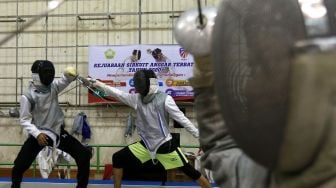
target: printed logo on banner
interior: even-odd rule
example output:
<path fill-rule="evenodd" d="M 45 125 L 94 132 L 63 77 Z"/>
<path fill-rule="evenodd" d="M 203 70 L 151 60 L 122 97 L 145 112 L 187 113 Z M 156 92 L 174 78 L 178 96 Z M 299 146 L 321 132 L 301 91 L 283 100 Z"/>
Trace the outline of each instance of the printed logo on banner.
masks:
<path fill-rule="evenodd" d="M 134 87 L 134 82 L 133 78 L 129 80 L 129 85 L 132 87 Z"/>
<path fill-rule="evenodd" d="M 137 92 L 136 91 L 135 88 L 131 88 L 129 91 L 129 93 L 132 93 L 130 94 L 134 93 L 133 94 Z"/>
<path fill-rule="evenodd" d="M 176 96 L 175 91 L 172 89 L 168 89 L 164 92 L 167 94 L 173 97 Z"/>
<path fill-rule="evenodd" d="M 176 86 L 190 86 L 190 84 L 188 80 L 174 80 L 174 81 L 173 85 Z"/>
<path fill-rule="evenodd" d="M 167 87 L 180 86 L 190 86 L 190 84 L 188 80 L 175 80 L 171 78 L 166 79 L 166 83 L 165 81 Z"/>
<path fill-rule="evenodd" d="M 116 52 L 111 49 L 109 49 L 105 51 L 104 54 L 107 60 L 108 59 L 113 59 L 115 57 L 116 53 Z"/>
<path fill-rule="evenodd" d="M 170 78 L 166 79 L 166 82 L 165 82 L 168 87 L 169 87 L 173 86 L 174 80 Z"/>
<path fill-rule="evenodd" d="M 187 51 L 186 52 L 184 48 L 180 48 L 179 50 L 179 54 L 182 59 L 186 59 L 188 57 L 189 53 Z"/>
<path fill-rule="evenodd" d="M 180 90 L 167 89 L 165 92 L 167 94 L 173 97 L 188 96 L 192 96 L 193 94 L 193 93 L 184 89 Z"/>

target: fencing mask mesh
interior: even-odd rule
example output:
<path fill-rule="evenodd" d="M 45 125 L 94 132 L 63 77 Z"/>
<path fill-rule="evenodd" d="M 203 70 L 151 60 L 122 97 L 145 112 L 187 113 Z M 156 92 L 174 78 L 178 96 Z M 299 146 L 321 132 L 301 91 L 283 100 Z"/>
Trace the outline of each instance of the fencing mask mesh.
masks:
<path fill-rule="evenodd" d="M 333 6 L 326 6 L 334 13 L 328 13 L 330 30 L 321 34 L 317 29 L 321 20 L 313 19 L 309 20 L 305 19 L 302 13 L 302 3 L 309 3 L 318 1 L 294 0 L 224 0 L 220 6 L 214 27 L 212 44 L 215 78 L 215 86 L 218 94 L 223 116 L 229 128 L 232 135 L 242 149 L 256 161 L 272 169 L 278 162 L 281 148 L 284 140 L 290 105 L 289 97 L 292 66 L 294 59 L 293 48 L 296 42 L 316 37 L 311 35 L 325 36 L 331 34 L 335 35 L 335 0 L 326 0 L 325 3 Z M 315 151 L 309 151 L 307 146 L 307 152 L 313 153 Z M 316 7 L 314 4 L 310 8 Z M 301 156 L 304 161 L 305 156 Z"/>
<path fill-rule="evenodd" d="M 142 96 L 146 96 L 148 94 L 150 85 L 150 78 L 157 78 L 153 70 L 147 70 L 143 69 L 145 70 L 140 70 L 135 73 L 133 78 L 134 82 L 134 84 L 136 91 L 142 95 Z"/>
<path fill-rule="evenodd" d="M 47 60 L 36 60 L 33 64 L 31 68 L 32 73 L 34 73 L 38 74 L 41 82 L 43 84 L 46 86 L 48 86 L 53 82 L 55 75 L 55 70 L 52 62 L 51 62 Z"/>

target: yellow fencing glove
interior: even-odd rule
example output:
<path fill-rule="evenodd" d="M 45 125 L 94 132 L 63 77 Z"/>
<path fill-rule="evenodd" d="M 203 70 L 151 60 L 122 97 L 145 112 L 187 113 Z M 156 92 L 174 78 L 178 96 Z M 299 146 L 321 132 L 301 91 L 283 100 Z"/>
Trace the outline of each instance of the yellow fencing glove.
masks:
<path fill-rule="evenodd" d="M 69 78 L 73 80 L 76 79 L 76 78 L 78 75 L 75 68 L 73 67 L 67 67 L 64 71 L 64 75 Z"/>

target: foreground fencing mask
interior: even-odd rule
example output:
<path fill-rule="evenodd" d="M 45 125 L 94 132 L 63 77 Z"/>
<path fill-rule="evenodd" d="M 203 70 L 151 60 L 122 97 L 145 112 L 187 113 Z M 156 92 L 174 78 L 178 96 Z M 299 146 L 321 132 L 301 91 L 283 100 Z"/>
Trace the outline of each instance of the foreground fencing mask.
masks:
<path fill-rule="evenodd" d="M 150 85 L 150 78 L 156 78 L 156 77 L 155 73 L 151 70 L 140 70 L 135 73 L 133 78 L 134 82 L 134 84 L 136 91 L 142 95 L 142 96 L 146 96 L 148 94 Z"/>
<path fill-rule="evenodd" d="M 218 94 L 223 116 L 233 137 L 244 151 L 256 161 L 270 168 L 278 168 L 289 171 L 294 171 L 302 169 L 311 163 L 327 133 L 326 122 L 330 115 L 329 110 L 333 87 L 332 83 L 336 80 L 335 39 L 335 0 L 244 0 L 224 0 L 220 6 L 215 22 L 212 44 L 215 78 L 215 86 Z"/>
<path fill-rule="evenodd" d="M 48 86 L 53 82 L 55 74 L 55 70 L 52 62 L 51 62 L 47 60 L 36 60 L 33 64 L 31 68 L 32 73 L 34 74 L 38 74 L 39 79 L 42 84 L 46 86 Z"/>

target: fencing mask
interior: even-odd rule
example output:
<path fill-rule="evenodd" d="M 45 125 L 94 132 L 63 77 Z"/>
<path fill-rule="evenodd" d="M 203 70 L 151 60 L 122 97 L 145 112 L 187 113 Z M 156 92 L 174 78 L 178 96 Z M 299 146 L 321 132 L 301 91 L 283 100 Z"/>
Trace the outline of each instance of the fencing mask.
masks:
<path fill-rule="evenodd" d="M 47 60 L 36 60 L 33 64 L 31 68 L 32 74 L 33 72 L 33 81 L 40 81 L 44 86 L 48 86 L 53 82 L 55 74 L 55 70 L 52 62 L 51 62 Z"/>
<path fill-rule="evenodd" d="M 157 48 L 152 51 L 152 55 L 155 60 L 160 61 L 162 60 L 162 56 L 163 56 L 162 54 L 162 50 L 158 48 Z"/>
<path fill-rule="evenodd" d="M 335 0 L 224 0 L 220 6 L 215 22 L 212 44 L 215 79 L 215 86 L 218 94 L 223 116 L 232 135 L 244 152 L 261 164 L 270 168 L 275 168 L 292 172 L 301 170 L 311 164 L 322 148 L 320 143 L 325 143 L 334 137 L 330 130 L 330 122 L 332 117 L 330 111 L 334 94 L 333 90 L 336 79 L 335 53 L 336 45 Z"/>
<path fill-rule="evenodd" d="M 134 84 L 136 91 L 142 95 L 142 96 L 146 96 L 150 90 L 151 80 L 150 78 L 157 78 L 153 70 L 147 70 L 143 69 L 145 70 L 140 70 L 135 73 L 133 78 L 134 82 Z"/>
<path fill-rule="evenodd" d="M 141 56 L 141 50 L 136 50 L 135 48 L 132 53 L 131 60 L 132 62 L 136 62 L 136 61 L 140 60 Z"/>

